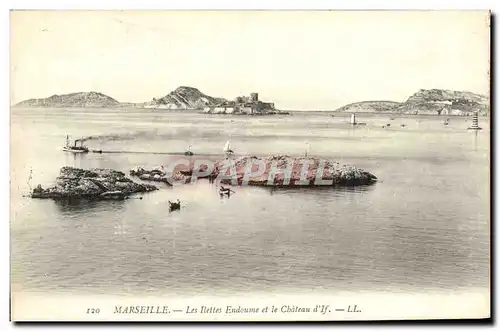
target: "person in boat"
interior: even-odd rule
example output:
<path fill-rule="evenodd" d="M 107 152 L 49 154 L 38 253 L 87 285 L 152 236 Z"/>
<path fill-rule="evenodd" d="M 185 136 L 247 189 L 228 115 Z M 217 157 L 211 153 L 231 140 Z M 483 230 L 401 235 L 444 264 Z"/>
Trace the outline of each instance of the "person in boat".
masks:
<path fill-rule="evenodd" d="M 224 188 L 226 187 L 221 186 L 219 190 L 219 193 L 221 198 L 225 195 L 227 195 L 228 199 L 230 197 L 231 193 L 235 193 L 234 191 L 229 188 Z"/>
<path fill-rule="evenodd" d="M 168 201 L 169 205 L 169 208 L 172 212 L 172 210 L 176 210 L 180 209 L 180 201 L 178 198 L 176 202 L 174 202 Z"/>

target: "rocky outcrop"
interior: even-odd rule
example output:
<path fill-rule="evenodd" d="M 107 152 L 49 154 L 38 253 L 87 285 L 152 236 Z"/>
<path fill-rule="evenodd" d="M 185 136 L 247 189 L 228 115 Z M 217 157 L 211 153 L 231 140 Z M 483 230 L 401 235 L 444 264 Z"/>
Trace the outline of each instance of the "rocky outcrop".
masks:
<path fill-rule="evenodd" d="M 133 181 L 122 172 L 110 169 L 89 169 L 91 170 L 69 167 L 64 167 L 60 169 L 60 174 L 56 181 L 56 186 L 44 189 L 39 185 L 34 189 L 31 195 L 32 198 L 49 198 L 54 199 L 77 198 L 106 199 L 122 199 L 132 194 L 152 191 L 157 190 L 157 187 L 149 184 L 140 184 Z"/>
<path fill-rule="evenodd" d="M 201 110 L 207 107 L 216 105 L 225 102 L 226 100 L 222 98 L 215 98 L 202 93 L 196 88 L 185 86 L 181 86 L 163 97 L 158 99 L 155 98 L 150 102 L 144 104 L 144 108 L 174 109 L 192 109 Z"/>
<path fill-rule="evenodd" d="M 17 104 L 13 107 L 45 107 L 58 108 L 62 107 L 83 108 L 98 108 L 113 107 L 121 105 L 118 101 L 108 96 L 98 92 L 80 92 L 61 95 L 54 95 L 48 98 L 36 99 L 28 99 Z"/>
<path fill-rule="evenodd" d="M 375 183 L 377 179 L 373 174 L 352 166 L 342 165 L 337 162 L 311 157 L 296 158 L 283 155 L 277 155 L 264 158 L 253 156 L 245 156 L 238 158 L 221 160 L 209 165 L 203 164 L 196 171 L 197 177 L 203 178 L 230 185 L 271 186 L 306 186 L 310 187 L 319 186 L 344 186 L 367 185 Z M 130 171 L 130 175 L 137 176 L 143 180 L 167 182 L 190 183 L 194 172 L 193 165 L 189 166 L 172 164 L 173 176 L 160 167 L 150 170 L 146 170 L 142 168 L 135 168 Z"/>
<path fill-rule="evenodd" d="M 488 115 L 490 110 L 489 103 L 490 101 L 488 97 L 470 92 L 435 89 L 426 90 L 421 89 L 403 102 L 379 101 L 370 101 L 354 103 L 344 106 L 336 110 L 340 112 L 376 112 L 387 113 L 410 114 L 415 115 L 419 114 L 430 115 L 461 115 L 466 116 L 478 111 L 480 115 L 484 116 Z"/>
<path fill-rule="evenodd" d="M 314 157 L 305 157 L 295 158 L 284 155 L 276 155 L 265 158 L 261 158 L 254 156 L 246 156 L 233 160 L 223 160 L 216 163 L 213 175 L 219 179 L 221 183 L 232 185 L 277 186 L 344 186 L 367 185 L 375 183 L 377 179 L 374 175 L 361 169 L 352 166 L 342 165 L 337 162 L 321 159 Z M 263 171 L 259 174 L 260 166 Z M 254 177 L 252 173 L 258 175 Z"/>
<path fill-rule="evenodd" d="M 274 107 L 274 103 L 251 99 L 250 97 L 242 96 L 238 97 L 234 100 L 227 100 L 223 98 L 212 97 L 207 95 L 192 87 L 185 86 L 181 86 L 160 99 L 154 99 L 150 102 L 143 104 L 144 108 L 166 109 L 175 110 L 202 110 L 203 113 L 210 114 L 223 114 L 246 115 L 285 115 L 290 113 L 280 111 Z"/>
<path fill-rule="evenodd" d="M 135 176 L 144 181 L 152 181 L 165 183 L 172 186 L 172 181 L 183 181 L 187 182 L 192 171 L 188 169 L 174 169 L 172 173 L 168 174 L 166 169 L 162 166 L 158 166 L 150 170 L 147 170 L 141 167 L 137 167 L 130 170 L 130 175 Z"/>

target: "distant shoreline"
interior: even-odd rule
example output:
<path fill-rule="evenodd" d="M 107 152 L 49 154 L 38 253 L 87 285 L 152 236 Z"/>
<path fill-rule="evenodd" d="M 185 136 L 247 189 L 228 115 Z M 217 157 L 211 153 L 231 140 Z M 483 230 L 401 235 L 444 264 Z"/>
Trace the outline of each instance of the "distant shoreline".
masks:
<path fill-rule="evenodd" d="M 333 116 L 332 118 L 350 117 L 352 113 L 346 112 L 341 112 L 333 110 L 281 110 L 281 113 L 263 114 L 256 114 L 252 115 L 248 114 L 217 114 L 205 113 L 201 110 L 197 109 L 165 109 L 157 108 L 129 107 L 125 106 L 121 107 L 53 107 L 29 107 L 11 106 L 11 112 L 14 112 L 26 110 L 47 110 L 66 111 L 70 112 L 75 111 L 84 111 L 95 112 L 101 110 L 124 110 L 126 111 L 135 110 L 146 113 L 156 112 L 157 113 L 197 114 L 201 115 L 223 117 L 251 117 L 274 116 L 289 116 L 295 114 L 305 115 L 308 114 L 319 114 L 327 116 Z M 412 118 L 413 117 L 427 117 L 444 118 L 448 117 L 465 118 L 472 117 L 472 115 L 442 114 L 441 115 L 429 113 L 419 114 L 405 114 L 389 112 L 355 112 L 356 116 L 361 117 L 383 116 Z M 484 118 L 490 117 L 490 115 L 479 114 L 479 117 Z"/>
<path fill-rule="evenodd" d="M 477 111 L 480 116 L 490 116 L 490 97 L 470 92 L 439 89 L 421 89 L 403 101 L 378 100 L 354 102 L 335 109 L 299 110 L 285 110 L 276 108 L 272 102 L 262 102 L 258 97 L 258 93 L 253 92 L 248 96 L 239 96 L 232 100 L 207 95 L 195 88 L 187 86 L 181 86 L 165 96 L 148 102 L 121 102 L 109 96 L 99 92 L 79 92 L 60 95 L 53 95 L 47 98 L 25 100 L 11 106 L 11 108 L 32 108 L 101 109 L 105 108 L 114 109 L 135 109 L 143 111 L 151 111 L 150 109 L 167 112 L 197 112 L 215 115 L 257 116 L 288 115 L 295 113 L 306 112 L 327 113 L 338 117 L 343 113 L 349 114 L 353 113 L 361 115 L 368 114 L 378 114 L 416 116 L 424 115 L 435 116 L 470 116 Z"/>

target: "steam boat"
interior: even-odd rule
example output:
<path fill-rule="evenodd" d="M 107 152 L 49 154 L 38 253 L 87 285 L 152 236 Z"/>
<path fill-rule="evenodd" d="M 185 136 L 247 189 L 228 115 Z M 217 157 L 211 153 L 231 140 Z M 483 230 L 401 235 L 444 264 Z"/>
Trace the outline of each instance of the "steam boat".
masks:
<path fill-rule="evenodd" d="M 76 140 L 74 141 L 74 145 L 70 145 L 69 142 L 69 136 L 67 136 L 66 139 L 66 144 L 63 148 L 63 151 L 75 153 L 88 153 L 89 151 L 89 149 L 85 146 L 83 145 L 83 141 L 81 140 Z M 80 144 L 78 147 L 77 142 L 80 142 Z"/>

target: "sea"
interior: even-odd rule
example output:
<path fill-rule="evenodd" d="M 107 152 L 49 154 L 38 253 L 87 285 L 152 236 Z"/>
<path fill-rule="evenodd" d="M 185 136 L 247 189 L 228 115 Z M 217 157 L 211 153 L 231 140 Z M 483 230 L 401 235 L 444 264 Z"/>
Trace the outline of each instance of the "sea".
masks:
<path fill-rule="evenodd" d="M 472 123 L 472 117 L 449 117 L 449 125 L 443 125 L 446 116 L 393 116 L 386 114 L 357 114 L 357 121 L 367 125 L 349 126 L 349 115 L 305 111 L 276 116 L 211 115 L 188 112 L 141 109 L 11 109 L 11 202 L 10 207 L 11 289 L 19 292 L 127 295 L 193 295 L 267 293 L 332 293 L 338 291 L 379 291 L 389 293 L 490 293 L 490 123 L 487 117 L 478 119 L 481 131 L 466 130 Z M 374 174 L 379 181 L 369 187 L 271 190 L 257 187 L 234 187 L 235 194 L 221 199 L 216 186 L 203 179 L 191 184 L 171 187 L 157 182 L 158 190 L 125 201 L 61 202 L 31 199 L 26 196 L 37 183 L 47 187 L 54 184 L 61 167 L 110 168 L 128 173 L 134 167 L 166 166 L 189 146 L 195 154 L 219 159 L 228 138 L 236 154 L 265 156 L 278 154 L 318 156 L 361 168 Z M 74 154 L 61 151 L 68 134 L 71 138 L 92 137 L 84 143 L 91 149 L 101 149 L 103 153 Z M 169 213 L 168 202 L 178 199 L 183 203 L 181 210 Z"/>

